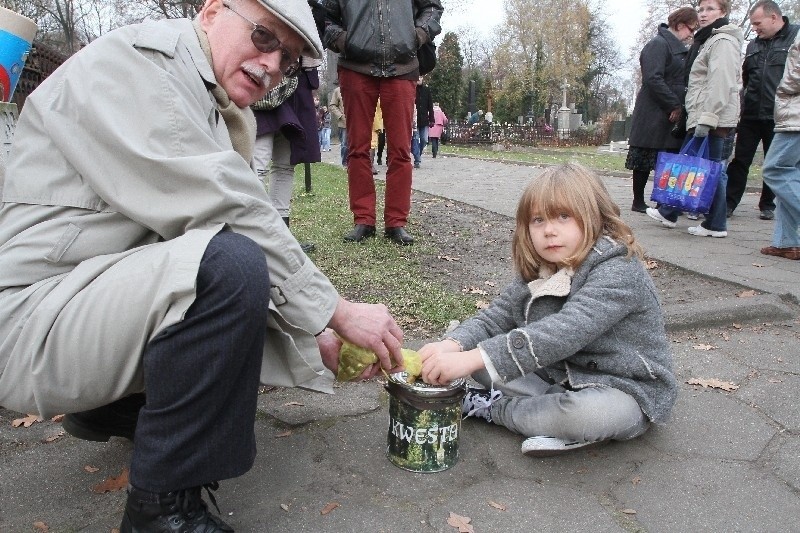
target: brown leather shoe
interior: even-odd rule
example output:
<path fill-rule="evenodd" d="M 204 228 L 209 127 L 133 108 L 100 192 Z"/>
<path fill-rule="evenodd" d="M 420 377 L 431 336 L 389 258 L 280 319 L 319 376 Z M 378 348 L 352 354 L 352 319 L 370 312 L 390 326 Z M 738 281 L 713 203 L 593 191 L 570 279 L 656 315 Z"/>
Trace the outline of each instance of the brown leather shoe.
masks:
<path fill-rule="evenodd" d="M 786 258 L 792 260 L 800 260 L 800 247 L 791 247 L 781 248 L 773 246 L 768 246 L 770 247 L 765 247 L 760 250 L 761 254 L 780 257 Z"/>

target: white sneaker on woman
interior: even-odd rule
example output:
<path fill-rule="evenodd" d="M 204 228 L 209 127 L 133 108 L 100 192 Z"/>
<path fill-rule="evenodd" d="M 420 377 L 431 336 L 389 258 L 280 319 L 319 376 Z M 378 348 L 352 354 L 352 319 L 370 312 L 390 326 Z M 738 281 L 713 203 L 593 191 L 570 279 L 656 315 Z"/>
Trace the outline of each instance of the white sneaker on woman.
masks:
<path fill-rule="evenodd" d="M 692 226 L 688 228 L 688 232 L 692 235 L 699 236 L 707 236 L 719 238 L 727 237 L 727 231 L 717 231 L 709 230 L 699 224 L 698 226 Z"/>
<path fill-rule="evenodd" d="M 661 215 L 658 209 L 648 207 L 646 210 L 646 214 L 651 218 L 660 222 L 666 227 L 671 228 L 675 228 L 678 223 L 670 221 Z"/>

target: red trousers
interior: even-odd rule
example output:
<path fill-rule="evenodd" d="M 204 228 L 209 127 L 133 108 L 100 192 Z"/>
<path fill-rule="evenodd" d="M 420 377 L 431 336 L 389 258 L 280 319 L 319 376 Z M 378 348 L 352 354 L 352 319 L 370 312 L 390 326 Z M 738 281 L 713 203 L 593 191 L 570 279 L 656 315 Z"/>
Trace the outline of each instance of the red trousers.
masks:
<path fill-rule="evenodd" d="M 380 100 L 388 149 L 387 156 L 388 167 L 386 177 L 384 227 L 405 227 L 411 206 L 412 166 L 410 153 L 413 115 L 417 84 L 412 80 L 375 77 L 362 74 L 339 67 L 338 72 L 347 125 L 348 147 L 348 169 L 349 201 L 355 224 L 376 225 L 376 193 L 370 151 L 374 116 L 378 99 Z"/>

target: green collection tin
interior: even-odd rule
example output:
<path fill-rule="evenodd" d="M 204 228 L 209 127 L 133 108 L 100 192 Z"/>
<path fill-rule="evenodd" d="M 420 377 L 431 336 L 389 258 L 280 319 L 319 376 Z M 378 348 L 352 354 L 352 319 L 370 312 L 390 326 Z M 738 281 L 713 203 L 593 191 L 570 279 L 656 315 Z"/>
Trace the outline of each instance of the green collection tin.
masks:
<path fill-rule="evenodd" d="M 458 460 L 458 444 L 462 417 L 461 404 L 466 390 L 464 379 L 459 379 L 444 387 L 428 385 L 419 379 L 412 384 L 407 383 L 405 371 L 390 375 L 386 387 L 390 397 L 387 457 L 396 466 L 413 472 L 428 473 L 443 471 L 453 466 Z"/>

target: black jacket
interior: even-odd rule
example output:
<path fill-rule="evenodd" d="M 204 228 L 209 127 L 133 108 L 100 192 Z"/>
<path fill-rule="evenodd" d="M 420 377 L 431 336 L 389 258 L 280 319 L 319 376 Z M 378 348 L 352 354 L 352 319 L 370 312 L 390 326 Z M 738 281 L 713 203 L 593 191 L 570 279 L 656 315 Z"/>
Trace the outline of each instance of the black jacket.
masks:
<path fill-rule="evenodd" d="M 629 145 L 638 147 L 662 150 L 680 148 L 682 140 L 674 138 L 670 133 L 674 125 L 668 118 L 671 111 L 683 105 L 686 91 L 684 75 L 684 63 L 688 53 L 686 46 L 671 33 L 666 24 L 661 24 L 655 37 L 645 45 L 640 54 L 640 62 L 642 77 L 642 86 L 637 95 L 632 117 L 632 125 L 629 137 Z"/>
<path fill-rule="evenodd" d="M 434 124 L 435 120 L 433 108 L 433 101 L 430 88 L 424 85 L 417 85 L 416 90 L 416 98 L 415 103 L 417 111 L 417 119 L 418 129 L 421 130 Z"/>
<path fill-rule="evenodd" d="M 783 17 L 784 26 L 772 39 L 766 40 L 756 37 L 747 45 L 743 66 L 742 79 L 744 89 L 742 99 L 741 119 L 750 120 L 773 120 L 773 113 L 775 98 L 775 91 L 782 78 L 789 49 L 798 33 L 799 26 L 795 24 L 790 25 L 787 17 Z"/>
<path fill-rule="evenodd" d="M 377 77 L 393 77 L 408 74 L 418 69 L 417 50 L 421 45 L 431 41 L 441 31 L 440 20 L 443 10 L 440 0 L 325 0 L 324 5 L 327 12 L 326 27 L 323 42 L 326 47 L 339 54 L 338 66 L 364 74 Z"/>

